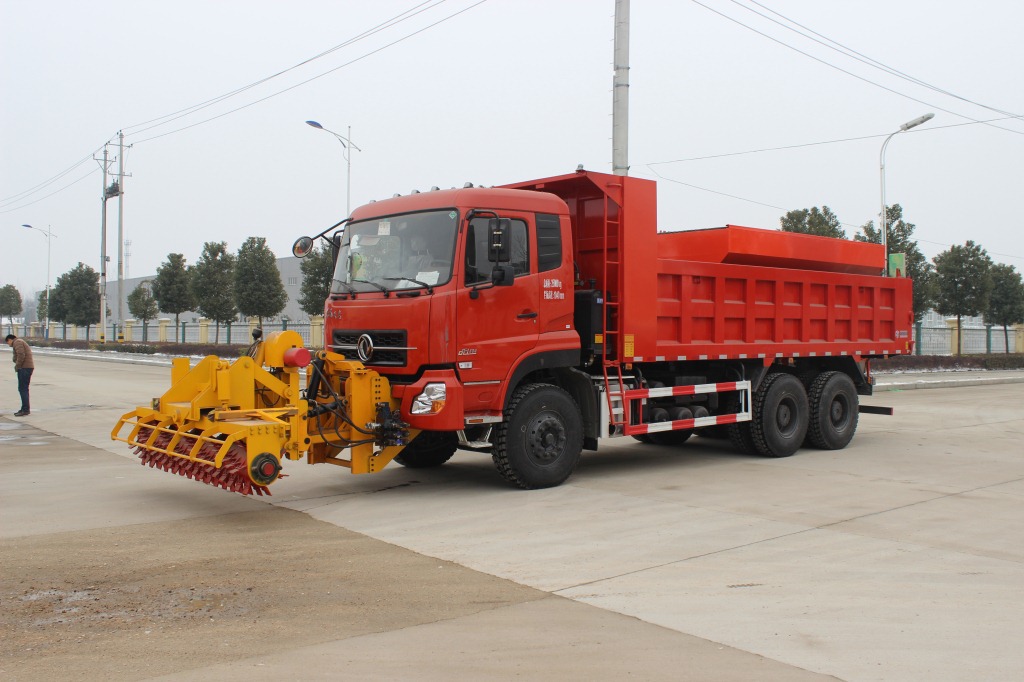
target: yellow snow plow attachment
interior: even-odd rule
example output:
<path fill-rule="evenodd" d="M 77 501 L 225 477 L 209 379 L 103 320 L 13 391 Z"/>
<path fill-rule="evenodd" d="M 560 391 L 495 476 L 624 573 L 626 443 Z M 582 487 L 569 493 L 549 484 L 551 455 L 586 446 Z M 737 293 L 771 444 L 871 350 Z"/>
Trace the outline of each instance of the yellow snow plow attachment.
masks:
<path fill-rule="evenodd" d="M 188 358 L 173 359 L 170 389 L 148 407 L 139 407 L 121 417 L 110 436 L 133 447 L 144 464 L 243 494 L 270 494 L 268 486 L 281 476 L 283 459 L 332 463 L 350 468 L 354 474 L 380 471 L 418 433 L 398 418 L 398 403 L 392 398 L 389 381 L 374 371 L 334 353 L 322 351 L 312 357 L 295 331 L 272 332 L 265 341 L 256 340 L 247 355 L 231 362 L 209 355 L 192 367 Z M 300 387 L 302 368 L 306 369 L 306 389 Z M 349 459 L 337 456 L 347 449 Z"/>

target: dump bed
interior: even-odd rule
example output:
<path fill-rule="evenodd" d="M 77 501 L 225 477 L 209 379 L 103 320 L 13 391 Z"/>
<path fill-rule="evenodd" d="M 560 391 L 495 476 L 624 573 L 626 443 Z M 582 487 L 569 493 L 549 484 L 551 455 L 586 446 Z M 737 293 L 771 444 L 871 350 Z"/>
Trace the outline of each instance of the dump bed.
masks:
<path fill-rule="evenodd" d="M 605 346 L 624 362 L 826 356 L 868 357 L 910 353 L 913 318 L 909 279 L 881 277 L 882 246 L 737 226 L 689 232 L 657 233 L 656 183 L 642 179 L 582 171 L 572 174 L 516 184 L 509 187 L 554 193 L 567 202 L 572 226 L 579 287 L 598 289 L 605 298 Z"/>

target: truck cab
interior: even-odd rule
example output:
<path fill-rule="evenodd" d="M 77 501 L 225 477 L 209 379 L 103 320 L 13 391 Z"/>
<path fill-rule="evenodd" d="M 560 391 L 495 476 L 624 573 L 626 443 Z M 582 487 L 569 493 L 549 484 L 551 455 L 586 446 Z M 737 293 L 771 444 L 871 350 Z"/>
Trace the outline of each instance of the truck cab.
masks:
<path fill-rule="evenodd" d="M 390 380 L 395 396 L 401 396 L 403 416 L 414 429 L 459 432 L 467 425 L 500 422 L 507 390 L 514 378 L 539 368 L 574 367 L 579 363 L 580 339 L 574 327 L 573 272 L 569 215 L 565 201 L 551 194 L 527 190 L 472 187 L 407 195 L 358 207 L 339 239 L 331 292 L 325 307 L 327 349 L 358 359 Z"/>

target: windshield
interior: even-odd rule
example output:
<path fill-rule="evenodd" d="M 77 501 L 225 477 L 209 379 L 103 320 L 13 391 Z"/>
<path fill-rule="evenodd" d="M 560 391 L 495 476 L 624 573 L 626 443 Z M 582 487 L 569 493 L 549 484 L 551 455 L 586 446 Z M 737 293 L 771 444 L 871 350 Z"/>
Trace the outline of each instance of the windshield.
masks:
<path fill-rule="evenodd" d="M 331 293 L 346 293 L 427 288 L 446 283 L 451 275 L 459 213 L 452 208 L 434 211 L 378 218 L 352 223 L 347 226 L 341 245 L 331 288 Z"/>

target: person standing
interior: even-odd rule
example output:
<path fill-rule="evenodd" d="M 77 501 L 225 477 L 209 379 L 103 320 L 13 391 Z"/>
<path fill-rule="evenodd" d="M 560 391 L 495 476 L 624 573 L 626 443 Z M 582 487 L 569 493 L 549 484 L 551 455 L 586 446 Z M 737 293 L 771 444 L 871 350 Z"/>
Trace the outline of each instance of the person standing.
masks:
<path fill-rule="evenodd" d="M 17 338 L 14 334 L 8 334 L 5 341 L 13 350 L 13 360 L 18 380 L 18 388 L 22 403 L 20 411 L 16 412 L 13 416 L 25 416 L 30 415 L 29 386 L 34 367 L 32 352 L 30 346 L 22 339 Z"/>

